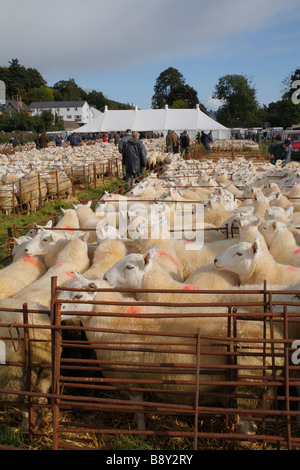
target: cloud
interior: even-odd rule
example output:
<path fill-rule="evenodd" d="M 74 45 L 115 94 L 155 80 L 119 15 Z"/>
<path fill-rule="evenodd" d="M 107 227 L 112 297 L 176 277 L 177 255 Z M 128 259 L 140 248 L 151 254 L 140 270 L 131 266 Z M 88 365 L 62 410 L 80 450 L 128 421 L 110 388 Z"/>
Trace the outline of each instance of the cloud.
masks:
<path fill-rule="evenodd" d="M 2 0 L 2 8 L 4 12 L 0 34 L 1 43 L 6 45 L 0 54 L 1 65 L 5 65 L 12 58 L 18 58 L 22 64 L 38 68 L 44 75 L 65 73 L 71 77 L 79 73 L 107 73 L 154 61 L 168 60 L 210 54 L 221 55 L 231 38 L 247 32 L 254 32 L 269 25 L 280 14 L 297 5 L 297 0 L 290 0 L 289 5 L 284 0 L 253 0 L 249 3 L 238 0 L 216 0 L 209 2 L 202 0 L 186 0 L 183 5 L 180 0 L 152 0 L 148 3 L 137 0 L 84 0 L 53 0 L 49 2 L 45 0 L 28 0 L 24 2 L 13 0 Z"/>

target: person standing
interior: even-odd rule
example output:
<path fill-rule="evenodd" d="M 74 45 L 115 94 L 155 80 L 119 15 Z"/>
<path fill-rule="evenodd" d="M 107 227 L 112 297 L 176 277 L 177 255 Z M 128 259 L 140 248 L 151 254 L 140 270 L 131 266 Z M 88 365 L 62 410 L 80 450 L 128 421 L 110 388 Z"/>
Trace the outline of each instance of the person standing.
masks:
<path fill-rule="evenodd" d="M 176 154 L 179 152 L 179 138 L 175 131 L 172 132 L 173 148 L 173 153 Z"/>
<path fill-rule="evenodd" d="M 209 154 L 210 152 L 210 140 L 208 135 L 203 131 L 202 130 L 201 138 L 201 142 L 205 148 L 206 150 L 206 154 Z"/>
<path fill-rule="evenodd" d="M 281 167 L 285 166 L 290 162 L 291 158 L 291 143 L 289 139 L 287 139 L 283 142 L 281 142 L 271 143 L 269 146 L 268 151 L 270 155 L 270 162 L 274 165 L 276 164 L 277 160 L 283 160 Z"/>
<path fill-rule="evenodd" d="M 44 133 L 40 135 L 39 139 L 40 149 L 43 149 L 48 147 L 49 139 L 46 133 Z"/>
<path fill-rule="evenodd" d="M 147 164 L 146 155 L 146 150 L 143 141 L 139 140 L 140 134 L 137 132 L 133 132 L 131 138 L 127 139 L 123 147 L 122 159 L 126 170 L 126 174 L 125 179 L 127 183 L 129 180 L 134 179 L 136 183 L 141 179 L 140 177 L 144 169 L 146 169 Z"/>
<path fill-rule="evenodd" d="M 166 149 L 167 153 L 172 153 L 173 151 L 173 142 L 171 129 L 170 131 L 169 129 L 166 137 Z"/>
<path fill-rule="evenodd" d="M 124 161 L 123 150 L 124 147 L 126 142 L 131 138 L 132 138 L 132 134 L 130 129 L 127 129 L 125 134 L 120 138 L 118 146 L 119 153 L 123 154 L 122 155 L 122 170 L 123 176 L 126 180 L 126 170 L 125 166 L 123 162 Z"/>
<path fill-rule="evenodd" d="M 190 139 L 187 130 L 185 130 L 181 136 L 180 140 L 181 146 L 181 154 L 182 156 L 189 155 L 190 149 Z"/>
<path fill-rule="evenodd" d="M 57 134 L 55 141 L 56 146 L 59 147 L 62 145 L 62 138 L 60 134 Z"/>
<path fill-rule="evenodd" d="M 73 146 L 78 146 L 80 142 L 80 138 L 76 133 L 72 133 L 71 137 L 70 138 L 70 145 L 71 145 L 73 149 L 75 147 Z"/>

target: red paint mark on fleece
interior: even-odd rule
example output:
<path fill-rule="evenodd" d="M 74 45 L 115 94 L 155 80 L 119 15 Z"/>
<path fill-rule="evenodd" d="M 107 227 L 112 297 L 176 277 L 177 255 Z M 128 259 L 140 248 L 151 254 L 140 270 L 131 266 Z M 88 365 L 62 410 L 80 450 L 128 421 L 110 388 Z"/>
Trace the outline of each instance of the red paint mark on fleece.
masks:
<path fill-rule="evenodd" d="M 197 286 L 188 284 L 184 286 L 183 290 L 199 290 L 201 289 Z"/>
<path fill-rule="evenodd" d="M 38 268 L 42 267 L 41 263 L 33 257 L 29 256 L 30 255 L 26 255 L 22 257 L 22 261 L 28 262 L 34 265 L 35 266 L 40 267 Z"/>
<path fill-rule="evenodd" d="M 169 257 L 169 258 L 179 270 L 180 266 L 177 260 L 170 255 L 165 252 L 159 251 L 158 252 L 158 256 L 160 257 L 165 256 Z"/>
<path fill-rule="evenodd" d="M 63 227 L 64 228 L 71 229 L 68 231 L 72 231 L 70 232 L 74 231 L 70 225 L 65 224 Z"/>
<path fill-rule="evenodd" d="M 300 248 L 296 250 L 295 249 L 294 254 L 298 254 L 300 252 Z"/>
<path fill-rule="evenodd" d="M 134 306 L 130 306 L 126 309 L 126 313 L 131 314 L 137 314 L 141 313 L 142 309 L 139 307 Z"/>
<path fill-rule="evenodd" d="M 72 272 L 66 272 L 66 275 L 70 276 L 72 278 L 76 278 L 76 275 Z"/>
<path fill-rule="evenodd" d="M 60 263 L 55 267 L 58 268 L 59 268 L 63 266 L 63 265 L 64 264 Z"/>
<path fill-rule="evenodd" d="M 298 271 L 298 268 L 293 267 L 289 266 L 288 267 L 287 269 L 291 271 Z"/>

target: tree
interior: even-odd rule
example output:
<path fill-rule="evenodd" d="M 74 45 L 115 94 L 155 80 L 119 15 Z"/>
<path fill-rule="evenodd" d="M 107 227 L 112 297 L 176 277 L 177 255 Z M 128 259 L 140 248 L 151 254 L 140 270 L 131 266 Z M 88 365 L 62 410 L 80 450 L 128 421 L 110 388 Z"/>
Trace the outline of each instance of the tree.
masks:
<path fill-rule="evenodd" d="M 224 125 L 228 127 L 252 127 L 261 123 L 257 123 L 259 107 L 256 98 L 256 91 L 248 78 L 243 75 L 227 75 L 220 78 L 212 97 L 223 101 L 224 104 L 220 107 L 217 113 L 217 120 Z"/>
<path fill-rule="evenodd" d="M 152 98 L 152 107 L 157 109 L 166 106 L 173 107 L 173 104 L 179 101 L 182 106 L 183 100 L 185 103 L 185 108 L 192 108 L 199 103 L 197 92 L 192 87 L 185 83 L 185 78 L 178 70 L 172 67 L 170 67 L 162 72 L 157 79 L 154 88 L 154 94 Z M 178 106 L 178 103 L 175 105 Z"/>
<path fill-rule="evenodd" d="M 300 104 L 299 100 L 300 82 L 300 69 L 298 68 L 283 80 L 283 92 L 281 100 L 270 103 L 265 109 L 267 120 L 271 125 L 273 127 L 281 127 L 285 128 L 290 127 L 294 124 L 298 124 L 300 121 Z"/>
<path fill-rule="evenodd" d="M 62 97 L 64 101 L 81 101 L 82 99 L 82 94 L 83 90 L 78 86 L 73 78 L 72 78 L 67 81 L 63 80 L 62 80 L 54 84 L 53 88 L 59 92 L 60 92 L 60 97 Z"/>

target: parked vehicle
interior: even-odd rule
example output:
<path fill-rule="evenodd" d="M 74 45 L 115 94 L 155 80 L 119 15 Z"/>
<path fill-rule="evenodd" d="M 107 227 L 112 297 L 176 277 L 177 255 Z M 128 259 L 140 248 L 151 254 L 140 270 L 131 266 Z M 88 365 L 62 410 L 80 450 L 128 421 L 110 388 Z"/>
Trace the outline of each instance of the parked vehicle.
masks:
<path fill-rule="evenodd" d="M 291 152 L 292 157 L 295 158 L 300 159 L 300 130 L 285 130 L 282 135 L 282 141 L 284 141 L 288 138 L 291 142 L 292 149 Z"/>

